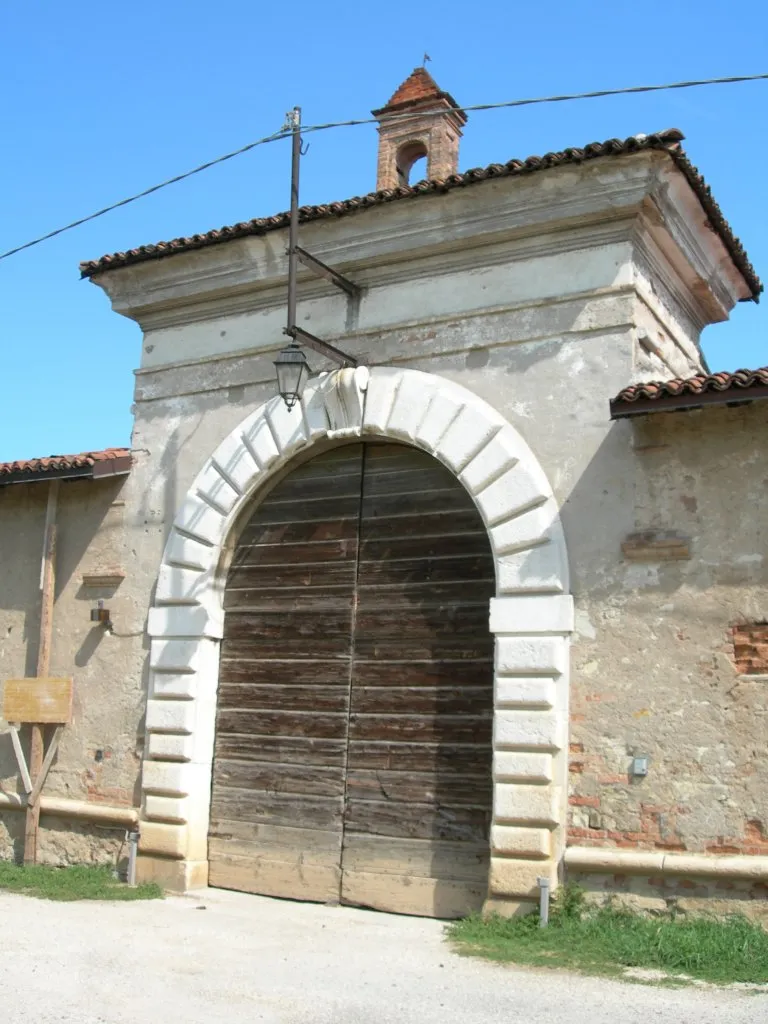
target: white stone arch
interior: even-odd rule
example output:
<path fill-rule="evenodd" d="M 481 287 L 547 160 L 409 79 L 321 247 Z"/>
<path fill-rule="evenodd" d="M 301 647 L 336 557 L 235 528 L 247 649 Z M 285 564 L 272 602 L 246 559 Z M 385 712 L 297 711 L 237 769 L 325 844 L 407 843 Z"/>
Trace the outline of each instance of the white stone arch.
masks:
<path fill-rule="evenodd" d="M 174 888 L 193 888 L 207 883 L 207 840 L 218 678 L 218 649 L 223 627 L 223 583 L 221 569 L 231 528 L 256 493 L 302 451 L 319 442 L 374 437 L 403 441 L 430 453 L 453 472 L 473 498 L 486 524 L 495 562 L 497 587 L 490 609 L 490 629 L 496 636 L 493 750 L 494 788 L 489 905 L 502 910 L 535 896 L 538 877 L 545 875 L 556 881 L 564 847 L 567 777 L 568 687 L 568 638 L 573 626 L 566 548 L 557 506 L 544 472 L 520 435 L 495 409 L 466 389 L 435 375 L 410 369 L 364 368 L 337 370 L 306 389 L 302 402 L 289 412 L 278 396 L 261 405 L 218 446 L 194 481 L 174 521 L 164 552 L 147 629 L 151 638 L 146 750 L 143 763 L 140 875 Z"/>

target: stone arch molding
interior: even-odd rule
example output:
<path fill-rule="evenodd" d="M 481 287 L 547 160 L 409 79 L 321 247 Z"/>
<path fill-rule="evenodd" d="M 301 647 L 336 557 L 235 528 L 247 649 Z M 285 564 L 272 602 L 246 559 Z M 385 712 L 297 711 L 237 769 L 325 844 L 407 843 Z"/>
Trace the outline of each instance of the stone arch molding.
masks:
<path fill-rule="evenodd" d="M 207 839 L 218 676 L 218 649 L 223 627 L 222 557 L 232 525 L 258 490 L 299 451 L 322 439 L 381 437 L 412 444 L 436 457 L 454 473 L 474 499 L 486 525 L 495 560 L 497 587 L 490 609 L 490 630 L 495 634 L 494 783 L 489 905 L 498 907 L 534 896 L 540 875 L 556 880 L 564 844 L 567 769 L 568 637 L 573 625 L 566 548 L 555 499 L 538 461 L 516 430 L 494 409 L 467 389 L 434 375 L 409 369 L 359 367 L 326 374 L 306 390 L 301 402 L 290 413 L 277 396 L 248 416 L 217 448 L 194 481 L 176 517 L 165 548 L 148 625 L 151 642 L 145 754 L 143 763 L 140 874 L 173 888 L 193 888 L 207 883 Z"/>

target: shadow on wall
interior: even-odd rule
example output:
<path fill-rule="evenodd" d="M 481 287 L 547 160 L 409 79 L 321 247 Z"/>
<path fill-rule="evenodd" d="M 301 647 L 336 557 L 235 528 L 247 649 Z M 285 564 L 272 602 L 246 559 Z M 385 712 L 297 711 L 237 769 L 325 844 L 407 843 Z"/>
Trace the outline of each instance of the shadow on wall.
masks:
<path fill-rule="evenodd" d="M 18 766 L 10 734 L 8 732 L 0 734 L 0 779 L 9 779 L 18 777 L 19 773 Z M 26 746 L 23 741 L 25 733 L 29 730 L 25 728 L 21 733 L 22 739 L 22 747 Z M 0 786 L 0 792 L 4 792 L 2 786 Z M 25 752 L 25 756 L 28 756 L 28 752 Z"/>
<path fill-rule="evenodd" d="M 25 816 L 22 812 L 0 812 L 0 859 L 6 860 L 11 859 L 18 864 L 23 863 L 24 847 Z M 10 852 L 10 858 L 6 855 Z"/>
<path fill-rule="evenodd" d="M 24 646 L 23 664 L 19 664 L 18 658 L 8 659 L 14 666 L 13 671 L 28 676 L 36 675 L 40 618 L 40 573 L 48 492 L 47 482 L 31 484 L 17 484 L 0 487 L 0 564 L 4 565 L 0 585 L 0 611 L 20 612 L 24 615 L 21 638 L 15 634 L 19 627 L 14 620 L 4 626 L 1 641 L 8 645 L 8 653 Z M 103 524 L 125 481 L 125 476 L 101 481 L 87 480 L 62 481 L 59 496 L 57 522 L 56 594 L 57 601 L 71 578 L 85 562 L 89 548 L 93 548 L 95 557 L 101 548 L 108 549 L 112 538 Z M 120 540 L 115 536 L 113 562 L 120 557 Z"/>
<path fill-rule="evenodd" d="M 577 600 L 580 593 L 596 598 L 641 591 L 669 595 L 684 587 L 702 591 L 715 587 L 764 587 L 768 581 L 768 550 L 763 527 L 768 518 L 768 474 L 764 469 L 764 439 L 768 421 L 768 410 L 757 404 L 740 408 L 715 408 L 676 414 L 657 413 L 635 421 L 614 422 L 560 509 L 571 563 L 572 590 Z M 690 547 L 690 557 L 666 561 L 649 554 L 630 560 L 623 555 L 622 545 L 632 533 L 647 533 L 651 536 L 673 533 Z"/>

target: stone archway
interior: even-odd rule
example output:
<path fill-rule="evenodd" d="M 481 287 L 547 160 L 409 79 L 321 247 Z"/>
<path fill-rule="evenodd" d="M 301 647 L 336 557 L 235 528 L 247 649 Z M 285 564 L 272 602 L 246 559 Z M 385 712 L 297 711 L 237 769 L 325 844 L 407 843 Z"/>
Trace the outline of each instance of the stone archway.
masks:
<path fill-rule="evenodd" d="M 166 545 L 148 625 L 151 643 L 146 755 L 143 763 L 140 874 L 173 888 L 193 888 L 207 883 L 207 841 L 218 671 L 218 649 L 223 627 L 223 560 L 232 525 L 249 502 L 295 455 L 320 441 L 372 437 L 402 440 L 433 455 L 458 477 L 477 505 L 488 531 L 496 568 L 496 594 L 490 606 L 490 629 L 495 635 L 494 783 L 489 904 L 498 908 L 535 895 L 538 876 L 556 878 L 564 846 L 567 773 L 568 679 L 568 639 L 572 626 L 566 547 L 554 497 L 536 458 L 514 428 L 489 405 L 467 390 L 440 377 L 409 369 L 360 368 L 327 374 L 306 391 L 301 404 L 289 412 L 278 396 L 261 406 L 221 443 L 198 475 L 176 517 Z"/>

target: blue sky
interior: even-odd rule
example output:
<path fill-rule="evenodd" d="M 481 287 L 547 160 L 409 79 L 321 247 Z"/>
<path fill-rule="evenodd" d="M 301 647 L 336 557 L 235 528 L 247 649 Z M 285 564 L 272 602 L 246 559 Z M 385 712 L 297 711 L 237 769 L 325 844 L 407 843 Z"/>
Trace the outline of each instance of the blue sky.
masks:
<path fill-rule="evenodd" d="M 0 247 L 4 250 L 281 127 L 286 109 L 301 104 L 306 124 L 366 115 L 388 97 L 428 50 L 435 79 L 463 104 L 707 77 L 768 72 L 768 6 L 761 0 L 732 4 L 703 0 L 526 4 L 489 0 L 477 6 L 447 2 L 398 5 L 294 2 L 293 6 L 224 0 L 134 0 L 129 4 L 64 4 L 56 0 L 1 5 L 0 17 L 3 160 L 0 164 Z M 79 260 L 283 210 L 287 204 L 288 145 L 283 140 L 245 155 L 0 263 L 0 323 L 2 327 L 0 461 L 129 443 L 134 368 L 139 362 L 140 328 L 111 311 L 104 293 L 78 276 Z M 768 81 L 472 114 L 464 135 L 461 169 L 617 136 L 678 126 L 685 132 L 687 152 L 705 176 L 762 278 L 768 278 L 768 132 Z M 302 201 L 308 203 L 344 198 L 375 186 L 376 133 L 372 125 L 314 134 L 303 168 Z M 713 370 L 768 364 L 768 297 L 759 305 L 740 303 L 729 323 L 706 328 L 703 347 Z"/>

